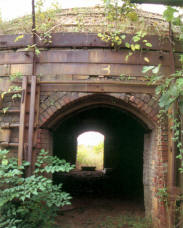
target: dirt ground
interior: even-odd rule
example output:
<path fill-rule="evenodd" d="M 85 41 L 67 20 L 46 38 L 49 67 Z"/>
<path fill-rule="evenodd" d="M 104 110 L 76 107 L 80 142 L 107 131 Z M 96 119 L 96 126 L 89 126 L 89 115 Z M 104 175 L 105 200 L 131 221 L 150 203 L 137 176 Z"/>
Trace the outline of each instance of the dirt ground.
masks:
<path fill-rule="evenodd" d="M 103 197 L 90 197 L 84 196 L 86 197 L 73 198 L 72 205 L 66 206 L 60 210 L 60 212 L 56 222 L 61 228 L 91 228 L 110 227 L 103 225 L 107 219 L 114 217 L 119 217 L 125 215 L 131 215 L 135 216 L 144 217 L 144 209 L 143 202 L 135 200 L 130 201 L 118 198 Z M 122 226 L 121 228 L 126 228 L 126 226 Z M 115 227 L 121 227 L 119 225 Z M 112 228 L 116 226 L 111 226 Z"/>

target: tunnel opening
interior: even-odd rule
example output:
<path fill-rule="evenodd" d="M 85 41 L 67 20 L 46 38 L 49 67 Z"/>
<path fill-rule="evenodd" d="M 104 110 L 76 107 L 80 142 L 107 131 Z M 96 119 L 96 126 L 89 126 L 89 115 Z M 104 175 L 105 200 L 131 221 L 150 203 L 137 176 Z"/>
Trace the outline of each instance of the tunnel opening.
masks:
<path fill-rule="evenodd" d="M 143 203 L 144 196 L 143 177 L 143 163 L 144 135 L 146 130 L 139 120 L 126 111 L 109 105 L 93 105 L 73 113 L 65 118 L 62 119 L 60 123 L 53 132 L 53 154 L 71 163 L 76 165 L 77 161 L 77 137 L 82 133 L 88 131 L 96 131 L 105 135 L 104 150 L 104 159 L 103 170 L 89 171 L 79 171 L 76 169 L 68 174 L 58 174 L 54 176 L 54 181 L 57 183 L 63 183 L 63 187 L 65 191 L 70 192 L 72 196 L 77 197 L 83 196 L 92 197 L 101 197 L 119 198 L 127 200 L 139 200 Z"/>
<path fill-rule="evenodd" d="M 104 166 L 104 135 L 98 132 L 94 131 L 88 131 L 81 134 L 77 137 L 77 150 L 76 169 L 79 170 L 83 170 L 92 171 L 99 170 L 103 170 Z"/>

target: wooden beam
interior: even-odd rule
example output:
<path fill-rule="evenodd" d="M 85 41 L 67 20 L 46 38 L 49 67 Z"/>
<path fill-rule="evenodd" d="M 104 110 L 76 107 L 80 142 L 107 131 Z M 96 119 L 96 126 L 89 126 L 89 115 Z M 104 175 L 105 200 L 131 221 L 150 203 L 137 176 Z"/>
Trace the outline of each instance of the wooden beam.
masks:
<path fill-rule="evenodd" d="M 85 47 L 92 48 L 98 47 L 103 48 L 111 48 L 111 44 L 103 41 L 98 37 L 96 33 L 80 33 L 70 32 L 67 32 L 63 33 L 53 33 L 52 36 L 51 43 L 47 44 L 41 43 L 39 39 L 36 39 L 36 44 L 37 42 L 38 47 L 57 48 L 64 48 L 68 47 L 81 48 Z M 32 43 L 32 35 L 28 34 L 25 34 L 24 37 L 16 42 L 14 42 L 15 40 L 18 35 L 0 35 L 0 49 L 24 48 L 31 43 Z M 170 44 L 168 38 L 163 38 L 159 36 L 155 35 L 147 35 L 147 36 L 143 38 L 147 40 L 152 44 L 152 48 L 148 48 L 144 43 L 145 42 L 140 42 L 142 48 L 148 50 L 160 50 L 169 51 L 170 49 Z M 125 48 L 125 42 L 132 42 L 132 38 L 135 34 L 125 34 L 126 38 L 124 42 L 122 43 L 121 48 Z M 176 47 L 179 51 L 183 49 L 181 46 L 181 42 L 176 41 L 177 44 Z"/>
<path fill-rule="evenodd" d="M 160 4 L 174 6 L 183 6 L 183 1 L 181 0 L 130 0 L 131 3 L 144 4 L 142 3 L 151 4 Z"/>
<path fill-rule="evenodd" d="M 11 123 L 7 122 L 9 123 L 4 123 L 1 125 L 1 129 L 5 129 L 16 128 L 20 127 L 20 124 L 18 123 L 19 124 L 15 123 Z"/>
<path fill-rule="evenodd" d="M 9 114 L 20 113 L 20 110 L 18 109 L 10 109 L 5 112 Z M 5 114 L 3 110 L 0 110 L 0 114 L 1 113 Z"/>
<path fill-rule="evenodd" d="M 22 93 L 20 109 L 20 115 L 19 132 L 19 136 L 18 153 L 18 165 L 20 165 L 22 164 L 24 148 L 25 126 L 25 121 L 26 107 L 27 97 L 27 93 L 28 81 L 26 76 L 23 77 L 22 86 Z"/>
<path fill-rule="evenodd" d="M 8 143 L 4 142 L 6 143 L 3 142 L 1 144 L 0 142 L 0 146 L 5 147 L 18 147 L 20 145 L 17 143 Z"/>
<path fill-rule="evenodd" d="M 90 93 L 88 92 L 99 93 L 125 93 L 144 93 L 153 94 L 156 86 L 155 85 L 147 86 L 148 85 L 144 83 L 124 82 L 114 82 L 116 83 L 110 82 L 93 82 L 89 81 L 91 82 L 63 82 L 65 83 L 59 82 L 61 83 L 55 82 L 50 83 L 48 82 L 40 82 L 41 84 L 41 91 L 50 92 L 58 91 L 71 92 L 85 92 Z"/>
<path fill-rule="evenodd" d="M 36 91 L 36 76 L 32 76 L 31 79 L 31 87 L 30 102 L 29 117 L 29 121 L 28 138 L 28 154 L 27 158 L 31 165 L 28 167 L 27 171 L 27 175 L 30 176 L 32 172 L 32 158 L 33 142 L 34 126 L 35 109 L 35 105 Z"/>
<path fill-rule="evenodd" d="M 157 51 L 148 51 L 140 52 L 142 51 L 137 51 L 131 56 L 126 61 L 126 57 L 129 53 L 129 50 L 121 50 L 115 51 L 117 50 L 101 49 L 94 49 L 84 50 L 78 49 L 74 50 L 70 49 L 71 50 L 53 50 L 41 51 L 40 55 L 36 58 L 38 63 L 85 63 L 118 64 L 144 65 L 156 65 L 160 64 L 163 66 L 169 66 L 170 64 L 169 57 L 169 53 L 165 52 Z M 7 64 L 31 64 L 32 60 L 33 52 L 0 52 L 0 65 Z M 149 63 L 145 62 L 145 57 L 149 59 Z M 178 59 L 177 62 L 178 64 Z"/>
<path fill-rule="evenodd" d="M 130 76 L 137 77 L 141 76 L 142 77 L 146 76 L 142 73 L 142 65 L 119 64 L 97 64 L 91 63 L 93 64 L 83 63 L 46 63 L 44 64 L 37 64 L 37 67 L 36 74 L 44 76 L 45 75 L 57 75 L 61 74 L 66 75 L 90 75 L 95 76 L 99 75 L 110 76 L 118 76 L 125 75 Z M 161 73 L 167 76 L 170 72 L 169 66 L 162 66 L 161 69 Z M 29 69 L 27 73 L 29 74 Z M 26 67 L 25 65 L 24 68 Z"/>

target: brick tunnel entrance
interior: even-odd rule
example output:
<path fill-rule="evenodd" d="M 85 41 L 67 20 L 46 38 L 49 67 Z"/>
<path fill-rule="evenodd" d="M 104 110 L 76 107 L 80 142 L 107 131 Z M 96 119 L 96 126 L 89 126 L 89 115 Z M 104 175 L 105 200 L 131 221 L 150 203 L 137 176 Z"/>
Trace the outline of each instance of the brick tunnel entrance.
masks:
<path fill-rule="evenodd" d="M 64 119 L 53 133 L 53 153 L 59 157 L 64 159 L 76 165 L 77 138 L 82 132 L 91 131 L 99 131 L 105 136 L 104 149 L 104 166 L 107 170 L 107 174 L 92 171 L 88 172 L 72 173 L 66 176 L 58 175 L 54 178 L 58 182 L 64 182 L 65 189 L 73 195 L 80 194 L 94 194 L 116 196 L 131 199 L 135 197 L 143 199 L 143 158 L 144 138 L 144 134 L 146 130 L 139 121 L 123 110 L 118 109 L 111 106 L 102 105 L 98 106 L 94 105 L 74 113 Z"/>
<path fill-rule="evenodd" d="M 60 98 L 60 102 L 65 104 L 53 112 L 51 106 L 49 112 L 50 117 L 44 120 L 40 137 L 44 137 L 41 141 L 45 147 L 55 155 L 73 164 L 76 164 L 77 156 L 77 139 L 80 134 L 89 131 L 97 131 L 104 135 L 104 160 L 103 165 L 109 172 L 105 173 L 101 170 L 93 171 L 87 171 L 75 170 L 68 174 L 59 174 L 54 176 L 54 181 L 57 183 L 63 182 L 63 188 L 75 198 L 83 196 L 90 197 L 94 196 L 99 198 L 104 197 L 112 199 L 128 200 L 133 203 L 139 201 L 145 211 L 146 215 L 152 215 L 154 209 L 153 198 L 154 197 L 153 182 L 155 175 L 154 163 L 152 162 L 155 158 L 158 144 L 157 137 L 158 132 L 156 127 L 144 110 L 138 110 L 137 106 L 126 103 L 125 96 L 120 94 L 125 100 L 119 99 L 111 95 L 101 94 L 96 94 L 82 95 L 81 93 L 81 98 L 74 98 L 65 96 Z M 135 100 L 132 94 L 129 98 Z M 140 107 L 146 108 L 146 105 Z"/>

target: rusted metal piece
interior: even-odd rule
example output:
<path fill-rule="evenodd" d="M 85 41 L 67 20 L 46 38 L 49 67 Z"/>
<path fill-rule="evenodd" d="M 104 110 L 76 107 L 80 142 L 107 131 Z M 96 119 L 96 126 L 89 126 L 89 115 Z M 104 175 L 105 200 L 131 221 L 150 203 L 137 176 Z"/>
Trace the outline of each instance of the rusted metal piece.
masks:
<path fill-rule="evenodd" d="M 21 100 L 20 111 L 20 115 L 19 132 L 19 137 L 18 154 L 18 165 L 21 165 L 22 163 L 24 151 L 24 147 L 25 133 L 25 117 L 26 113 L 27 97 L 28 84 L 28 80 L 26 76 L 23 77 L 22 86 L 22 91 L 23 89 Z"/>

